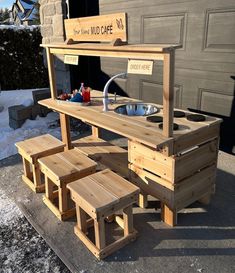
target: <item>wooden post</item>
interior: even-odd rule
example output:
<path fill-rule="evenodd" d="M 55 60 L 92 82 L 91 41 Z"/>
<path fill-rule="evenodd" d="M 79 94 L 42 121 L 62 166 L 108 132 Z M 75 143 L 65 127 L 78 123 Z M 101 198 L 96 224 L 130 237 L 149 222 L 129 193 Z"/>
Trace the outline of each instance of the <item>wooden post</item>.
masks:
<path fill-rule="evenodd" d="M 177 214 L 176 210 L 171 210 L 167 205 L 162 202 L 161 203 L 161 217 L 162 221 L 169 225 L 173 227 L 174 226 L 177 224 Z"/>
<path fill-rule="evenodd" d="M 127 208 L 123 209 L 123 213 L 124 229 L 124 236 L 128 236 L 129 234 L 133 232 L 133 218 L 132 209 L 132 205 L 128 206 Z"/>
<path fill-rule="evenodd" d="M 96 127 L 97 126 L 92 126 L 92 136 L 96 138 L 99 138 L 100 136 L 100 128 Z"/>
<path fill-rule="evenodd" d="M 52 99 L 56 99 L 57 97 L 56 83 L 56 79 L 54 67 L 54 58 L 53 54 L 50 53 L 50 49 L 48 47 L 46 48 L 47 60 L 48 70 L 50 86 L 51 94 Z"/>
<path fill-rule="evenodd" d="M 163 135 L 166 137 L 172 137 L 173 135 L 173 121 L 174 101 L 174 50 L 164 54 L 164 58 L 163 65 L 164 66 L 163 71 Z"/>
<path fill-rule="evenodd" d="M 61 184 L 61 188 L 60 186 L 58 190 L 59 198 L 59 210 L 62 214 L 62 212 L 66 212 L 68 209 L 68 191 L 65 184 L 63 184 L 62 186 Z"/>
<path fill-rule="evenodd" d="M 95 242 L 96 246 L 99 250 L 104 248 L 106 246 L 105 235 L 105 223 L 103 218 L 101 218 L 97 221 L 98 220 L 94 220 L 95 237 Z"/>
<path fill-rule="evenodd" d="M 62 141 L 66 144 L 65 149 L 65 150 L 69 150 L 72 149 L 71 141 L 70 128 L 69 116 L 65 114 L 61 113 L 60 114 L 60 123 L 61 129 Z"/>
<path fill-rule="evenodd" d="M 48 199 L 52 202 L 53 202 L 53 198 L 54 194 L 53 196 L 53 190 L 54 184 L 45 174 L 45 194 Z"/>
<path fill-rule="evenodd" d="M 79 206 L 76 203 L 76 209 L 77 221 L 77 225 L 80 230 L 85 234 L 87 233 L 87 225 L 86 214 L 84 210 Z"/>
<path fill-rule="evenodd" d="M 24 174 L 25 176 L 31 180 L 32 180 L 33 176 L 33 175 L 30 169 L 30 164 L 23 156 L 22 158 L 23 162 Z"/>
<path fill-rule="evenodd" d="M 139 193 L 138 204 L 138 206 L 141 208 L 147 208 L 148 204 L 148 195 L 142 191 Z"/>
<path fill-rule="evenodd" d="M 42 183 L 41 178 L 41 174 L 39 166 L 37 162 L 36 162 L 32 165 L 33 173 L 33 178 L 35 187 L 40 186 Z"/>

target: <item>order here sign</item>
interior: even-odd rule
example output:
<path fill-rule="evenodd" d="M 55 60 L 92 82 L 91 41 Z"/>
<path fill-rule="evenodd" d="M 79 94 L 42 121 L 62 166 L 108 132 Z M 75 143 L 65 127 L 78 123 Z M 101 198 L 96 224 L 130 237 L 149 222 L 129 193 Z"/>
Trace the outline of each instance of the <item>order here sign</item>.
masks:
<path fill-rule="evenodd" d="M 127 72 L 130 74 L 137 74 L 152 75 L 153 67 L 153 61 L 149 60 L 137 60 L 131 59 L 129 60 L 128 61 L 128 65 Z"/>

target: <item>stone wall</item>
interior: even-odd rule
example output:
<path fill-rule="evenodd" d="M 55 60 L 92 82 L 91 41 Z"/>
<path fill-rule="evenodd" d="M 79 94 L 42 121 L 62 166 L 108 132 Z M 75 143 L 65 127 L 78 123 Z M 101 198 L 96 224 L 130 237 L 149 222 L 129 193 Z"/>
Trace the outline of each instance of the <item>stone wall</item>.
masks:
<path fill-rule="evenodd" d="M 63 43 L 65 40 L 64 24 L 63 22 L 66 17 L 67 19 L 67 7 L 66 0 L 39 0 L 40 6 L 41 33 L 43 38 L 42 42 L 43 44 L 56 43 Z M 56 79 L 57 89 L 66 90 L 70 91 L 70 78 L 69 67 L 63 63 L 63 56 L 58 55 L 55 59 Z M 46 63 L 46 58 L 44 58 L 44 59 Z"/>

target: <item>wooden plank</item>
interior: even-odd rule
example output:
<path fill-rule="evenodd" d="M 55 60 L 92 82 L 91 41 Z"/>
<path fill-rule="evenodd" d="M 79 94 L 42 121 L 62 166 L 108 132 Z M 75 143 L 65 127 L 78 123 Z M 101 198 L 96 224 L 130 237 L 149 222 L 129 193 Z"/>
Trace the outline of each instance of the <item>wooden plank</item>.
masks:
<path fill-rule="evenodd" d="M 71 49 L 55 48 L 51 48 L 50 50 L 52 54 L 59 55 L 70 55 L 89 56 L 105 57 L 122 58 L 136 58 L 142 60 L 150 59 L 153 60 L 163 60 L 164 58 L 162 54 L 143 52 L 138 52 L 114 51 L 109 51 L 105 50 L 101 51 L 100 50 L 84 49 Z"/>
<path fill-rule="evenodd" d="M 61 188 L 60 186 L 58 190 L 59 204 L 59 211 L 62 213 L 67 211 L 68 209 L 68 191 L 66 187 L 67 186 L 63 184 L 62 186 L 61 184 Z"/>
<path fill-rule="evenodd" d="M 119 202 L 118 198 L 114 195 L 108 191 L 107 191 L 99 184 L 95 182 L 91 177 L 98 174 L 94 174 L 87 177 L 83 178 L 78 181 L 73 182 L 68 184 L 67 186 L 70 191 L 72 196 L 76 201 L 77 204 L 81 199 L 84 204 L 84 206 L 88 207 L 87 209 L 83 208 L 86 212 L 91 210 L 95 212 L 99 209 L 103 211 L 105 207 L 114 205 L 114 204 Z"/>
<path fill-rule="evenodd" d="M 66 220 L 74 216 L 76 212 L 75 209 L 75 208 L 70 209 L 64 212 L 60 212 L 58 208 L 45 196 L 43 196 L 43 201 L 46 206 L 51 210 L 56 217 L 62 221 Z"/>
<path fill-rule="evenodd" d="M 54 57 L 49 48 L 46 48 L 47 62 L 48 69 L 49 79 L 51 94 L 52 99 L 56 99 L 57 98 L 56 83 L 56 77 L 54 67 Z"/>
<path fill-rule="evenodd" d="M 50 99 L 39 101 L 40 104 L 48 107 L 71 116 L 75 117 L 99 127 L 109 130 L 122 135 L 133 140 L 147 145 L 154 148 L 160 148 L 165 145 L 172 142 L 173 139 L 166 138 L 160 134 L 156 131 L 149 131 L 143 126 L 137 126 L 137 122 L 133 123 L 128 120 L 124 117 L 120 120 L 120 115 L 114 115 L 117 117 L 112 116 L 112 122 L 110 122 L 109 115 L 107 114 L 104 115 L 101 108 L 100 111 L 98 111 L 91 107 L 84 107 L 76 105 L 72 105 L 69 107 L 66 105 L 64 105 Z"/>
<path fill-rule="evenodd" d="M 161 217 L 162 221 L 172 227 L 176 225 L 177 223 L 177 214 L 176 210 L 173 210 L 170 208 L 165 204 L 161 202 Z"/>
<path fill-rule="evenodd" d="M 96 257 L 96 258 L 100 259 L 99 252 L 100 254 L 100 251 L 82 231 L 76 226 L 75 225 L 74 230 L 75 233 L 82 242 Z"/>
<path fill-rule="evenodd" d="M 120 203 L 122 198 L 126 198 L 135 194 L 139 193 L 139 188 L 129 182 L 115 173 L 107 169 L 107 170 L 102 171 L 94 175 L 96 183 L 97 183 L 104 188 L 104 190 L 109 192 L 113 195 L 120 199 Z"/>
<path fill-rule="evenodd" d="M 22 156 L 23 165 L 24 175 L 30 179 L 31 180 L 33 179 L 33 175 L 30 168 L 30 164 L 28 160 L 27 160 L 23 157 Z"/>
<path fill-rule="evenodd" d="M 123 214 L 124 230 L 124 236 L 128 236 L 130 234 L 134 231 L 133 226 L 133 217 L 132 210 L 132 206 L 133 205 L 129 206 L 123 209 Z"/>
<path fill-rule="evenodd" d="M 51 180 L 51 179 L 46 176 L 45 177 L 45 194 L 47 198 L 53 202 L 54 196 L 54 184 Z M 58 197 L 58 194 L 57 195 Z"/>
<path fill-rule="evenodd" d="M 151 173 L 141 169 L 133 164 L 129 164 L 130 172 L 130 181 L 136 185 L 142 190 L 146 193 L 159 199 L 165 203 L 172 207 L 174 203 L 174 186 L 170 182 L 163 179 Z"/>
<path fill-rule="evenodd" d="M 174 179 L 173 175 L 174 159 L 170 157 L 165 156 L 153 149 L 132 141 L 128 141 L 128 150 L 129 162 L 143 169 L 143 168 L 152 172 L 156 174 L 169 181 L 173 181 Z"/>
<path fill-rule="evenodd" d="M 100 136 L 100 128 L 99 128 L 95 126 L 91 126 L 92 130 L 92 136 L 96 138 L 99 138 Z"/>
<path fill-rule="evenodd" d="M 138 206 L 141 208 L 146 208 L 148 205 L 148 194 L 144 193 L 142 189 L 141 192 L 139 194 L 138 202 Z"/>
<path fill-rule="evenodd" d="M 58 43 L 60 44 L 41 44 L 40 46 L 47 48 L 48 46 L 51 50 L 53 48 L 64 49 L 68 49 L 83 50 L 87 49 L 91 50 L 106 51 L 118 52 L 122 51 L 127 52 L 131 52 L 138 53 L 136 52 L 145 53 L 151 53 L 168 52 L 172 50 L 173 49 L 182 48 L 182 45 L 176 44 L 178 45 L 172 44 L 131 44 L 119 46 L 114 46 L 110 44 L 104 43 L 83 43 L 73 44 L 67 45 L 69 44 L 64 44 Z"/>
<path fill-rule="evenodd" d="M 186 134 L 182 135 L 175 139 L 174 144 L 174 154 L 180 153 L 181 152 L 196 145 L 199 145 L 203 143 L 207 142 L 211 140 L 219 137 L 220 124 L 218 124 L 215 120 L 215 123 L 210 126 L 205 128 L 201 128 L 197 130 L 190 133 L 191 134 Z"/>
<path fill-rule="evenodd" d="M 77 225 L 80 230 L 86 234 L 87 232 L 87 225 L 86 214 L 85 212 L 80 206 L 76 205 L 76 209 L 77 221 Z"/>
<path fill-rule="evenodd" d="M 119 38 L 122 42 L 127 42 L 127 17 L 126 13 L 114 13 L 116 14 L 111 14 L 95 16 L 79 18 L 69 19 L 64 19 L 66 38 L 75 41 L 94 41 L 98 42 L 100 41 L 111 42 Z"/>
<path fill-rule="evenodd" d="M 95 242 L 96 246 L 98 249 L 102 249 L 106 246 L 105 231 L 105 223 L 103 218 L 101 218 L 97 221 L 98 220 L 94 220 L 94 224 L 95 238 Z"/>
<path fill-rule="evenodd" d="M 111 244 L 107 246 L 103 249 L 100 251 L 99 256 L 102 259 L 108 256 L 119 249 L 123 247 L 129 243 L 135 240 L 137 236 L 137 232 L 135 229 L 132 233 L 127 236 L 122 237 Z"/>
<path fill-rule="evenodd" d="M 62 140 L 65 144 L 65 150 L 69 150 L 72 149 L 71 141 L 70 126 L 69 116 L 63 113 L 60 113 L 60 120 L 61 132 Z"/>
<path fill-rule="evenodd" d="M 174 100 L 174 53 L 173 49 L 170 53 L 166 54 L 164 54 L 163 69 L 163 135 L 167 137 L 172 137 L 173 135 L 173 120 Z M 169 151 L 167 155 L 171 155 L 171 151 Z"/>
<path fill-rule="evenodd" d="M 33 178 L 33 182 L 35 186 L 36 187 L 41 185 L 42 184 L 43 184 L 41 180 L 41 174 L 40 170 L 39 165 L 40 164 L 36 163 L 32 165 Z"/>
<path fill-rule="evenodd" d="M 41 166 L 42 172 L 47 176 L 52 179 L 57 186 L 61 186 L 63 183 L 67 183 L 94 173 L 96 169 L 97 163 L 92 160 L 88 158 L 74 149 L 41 158 L 38 160 Z"/>
<path fill-rule="evenodd" d="M 33 138 L 27 139 L 23 141 L 18 142 L 15 144 L 19 151 L 22 156 L 27 159 L 30 163 L 34 164 L 37 160 L 37 158 L 61 151 L 62 151 L 65 145 L 61 141 L 49 134 L 45 134 L 45 135 L 38 136 Z"/>
<path fill-rule="evenodd" d="M 211 166 L 206 168 L 205 169 L 180 183 L 175 185 L 174 202 L 174 207 L 178 210 L 179 210 L 191 204 L 202 197 L 207 193 L 212 193 L 212 189 L 215 182 L 216 170 L 216 166 L 215 164 Z"/>
<path fill-rule="evenodd" d="M 122 218 L 118 215 L 116 215 L 115 218 L 116 223 L 124 230 L 124 222 L 123 218 Z"/>
<path fill-rule="evenodd" d="M 181 156 L 175 158 L 174 171 L 173 169 L 174 174 L 174 178 L 171 183 L 177 183 L 184 178 L 188 176 L 190 176 L 197 172 L 197 171 L 210 165 L 213 163 L 216 163 L 217 159 L 217 142 L 218 141 L 214 140 L 212 141 L 207 143 L 201 146 L 196 149 Z"/>
<path fill-rule="evenodd" d="M 73 147 L 88 156 L 94 160 L 99 162 L 124 177 L 128 177 L 128 168 L 127 151 L 124 149 L 120 147 L 114 145 L 110 143 L 98 138 L 94 138 L 93 136 L 89 136 L 72 142 Z"/>

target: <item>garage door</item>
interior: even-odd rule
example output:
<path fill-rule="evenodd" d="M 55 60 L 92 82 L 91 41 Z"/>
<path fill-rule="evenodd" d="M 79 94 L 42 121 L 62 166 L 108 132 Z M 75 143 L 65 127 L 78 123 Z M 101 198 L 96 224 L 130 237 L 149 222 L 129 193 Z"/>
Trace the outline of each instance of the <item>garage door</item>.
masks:
<path fill-rule="evenodd" d="M 105 0 L 100 0 L 100 14 L 126 11 L 128 15 L 129 30 L 129 43 L 157 43 L 182 44 L 183 48 L 176 51 L 175 88 L 175 103 L 177 107 L 197 109 L 230 117 L 234 98 L 234 82 L 230 77 L 235 74 L 235 5 L 234 0 L 213 0 L 209 1 L 189 0 L 180 1 L 172 0 L 150 0 L 146 1 L 138 0 L 119 1 Z M 162 62 L 155 63 L 153 76 L 131 76 L 126 80 L 120 80 L 118 81 L 121 86 L 130 96 L 142 99 L 146 101 L 154 101 L 162 104 Z M 126 60 L 102 59 L 101 66 L 104 72 L 110 75 L 126 70 Z"/>
<path fill-rule="evenodd" d="M 222 127 L 222 139 L 226 145 L 230 141 L 231 150 L 235 142 L 235 97 L 234 80 L 230 77 L 235 75 L 235 0 L 150 0 L 146 1 L 142 0 L 96 0 L 94 1 L 80 1 L 80 6 L 86 9 L 83 15 L 108 14 L 118 12 L 126 12 L 128 16 L 128 43 L 157 43 L 182 44 L 182 49 L 178 49 L 176 53 L 175 72 L 175 106 L 184 109 L 190 108 L 209 113 L 221 115 L 226 120 Z M 162 64 L 160 60 L 154 64 L 154 72 L 152 76 L 145 76 L 129 75 L 127 79 L 119 79 L 115 81 L 128 96 L 162 104 Z M 102 58 L 100 64 L 103 75 L 111 76 L 127 70 L 127 60 L 118 59 Z M 70 3 L 78 3 L 74 0 Z"/>

